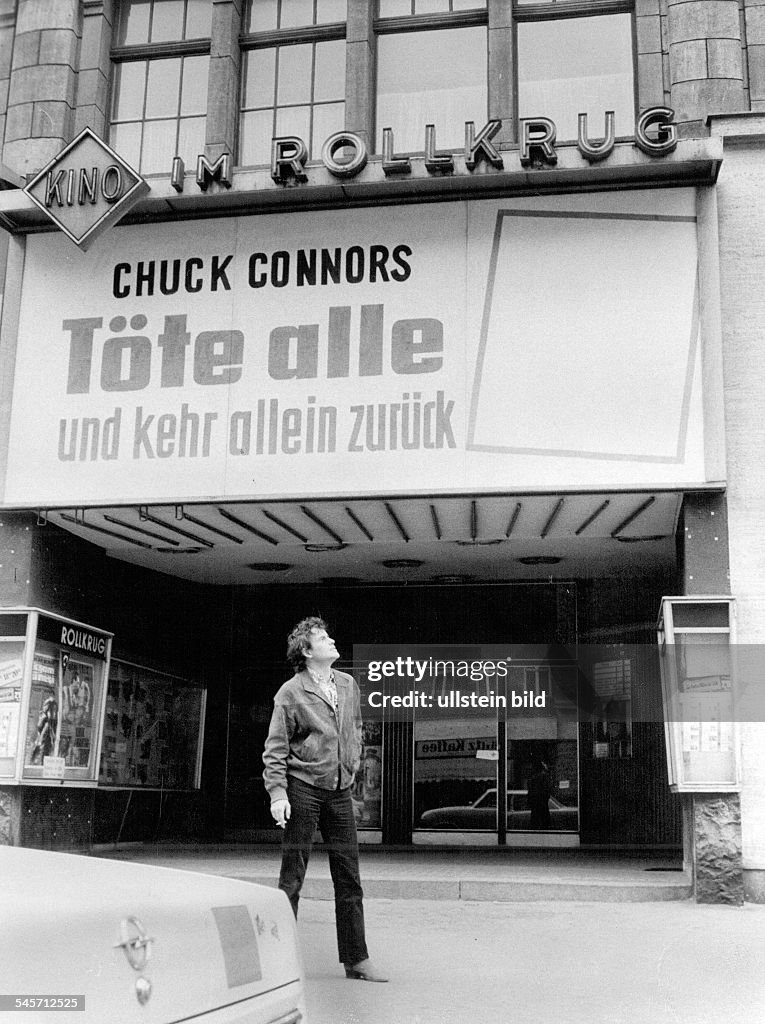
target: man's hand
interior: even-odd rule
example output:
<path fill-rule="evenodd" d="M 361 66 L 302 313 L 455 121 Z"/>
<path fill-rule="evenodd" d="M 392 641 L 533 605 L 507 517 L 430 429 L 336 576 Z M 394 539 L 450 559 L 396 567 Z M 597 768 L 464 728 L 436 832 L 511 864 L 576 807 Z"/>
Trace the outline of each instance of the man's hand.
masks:
<path fill-rule="evenodd" d="M 277 826 L 283 829 L 286 828 L 286 824 L 291 814 L 291 809 L 289 801 L 285 798 L 272 802 L 270 808 L 272 816 Z"/>

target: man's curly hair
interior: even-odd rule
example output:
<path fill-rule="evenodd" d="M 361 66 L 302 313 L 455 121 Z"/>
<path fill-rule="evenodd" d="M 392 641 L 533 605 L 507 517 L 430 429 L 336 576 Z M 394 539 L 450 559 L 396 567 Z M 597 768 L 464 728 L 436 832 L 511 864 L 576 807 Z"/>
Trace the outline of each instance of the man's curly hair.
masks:
<path fill-rule="evenodd" d="M 323 619 L 317 616 L 312 616 L 302 620 L 293 628 L 288 637 L 286 658 L 289 664 L 297 673 L 306 668 L 305 650 L 310 646 L 311 634 L 314 630 L 327 630 L 327 624 Z"/>

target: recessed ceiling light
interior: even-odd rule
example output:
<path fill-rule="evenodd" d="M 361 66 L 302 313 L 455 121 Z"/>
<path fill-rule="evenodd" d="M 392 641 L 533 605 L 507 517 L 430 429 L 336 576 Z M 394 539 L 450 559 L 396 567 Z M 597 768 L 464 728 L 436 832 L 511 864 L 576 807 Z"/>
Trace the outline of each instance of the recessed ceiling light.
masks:
<path fill-rule="evenodd" d="M 557 556 L 525 556 L 517 558 L 518 562 L 528 566 L 541 565 L 555 565 L 560 563 L 563 559 Z"/>
<path fill-rule="evenodd" d="M 304 545 L 304 549 L 308 552 L 316 553 L 323 552 L 339 551 L 344 549 L 348 545 L 345 543 L 326 543 L 308 543 Z"/>
<path fill-rule="evenodd" d="M 390 569 L 417 568 L 424 564 L 424 560 L 400 558 L 398 559 L 391 559 L 385 560 L 380 563 L 385 567 Z"/>
<path fill-rule="evenodd" d="M 250 563 L 248 567 L 256 571 L 273 572 L 279 572 L 286 571 L 292 568 L 292 564 L 281 562 L 258 562 L 254 563 Z"/>
<path fill-rule="evenodd" d="M 626 537 L 617 535 L 614 539 L 621 543 L 630 543 L 653 542 L 665 540 L 667 535 L 653 535 Z"/>
<path fill-rule="evenodd" d="M 456 544 L 462 546 L 490 546 L 505 543 L 506 538 L 493 538 L 495 539 L 473 540 L 466 540 L 464 539 L 455 541 Z"/>

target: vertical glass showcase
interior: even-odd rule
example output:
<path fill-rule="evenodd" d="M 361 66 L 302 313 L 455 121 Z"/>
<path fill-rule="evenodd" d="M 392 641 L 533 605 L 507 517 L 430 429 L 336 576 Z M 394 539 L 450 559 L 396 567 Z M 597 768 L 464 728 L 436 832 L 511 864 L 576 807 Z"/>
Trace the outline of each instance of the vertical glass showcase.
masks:
<path fill-rule="evenodd" d="M 0 783 L 96 786 L 106 681 L 108 673 L 112 633 L 35 608 L 0 609 Z"/>

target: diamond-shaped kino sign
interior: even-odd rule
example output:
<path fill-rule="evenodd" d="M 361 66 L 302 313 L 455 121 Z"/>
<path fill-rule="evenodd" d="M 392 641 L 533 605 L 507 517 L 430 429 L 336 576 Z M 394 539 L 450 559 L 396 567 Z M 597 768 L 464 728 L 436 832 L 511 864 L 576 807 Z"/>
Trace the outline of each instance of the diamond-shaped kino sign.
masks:
<path fill-rule="evenodd" d="M 115 221 L 124 215 L 149 189 L 148 183 L 87 127 L 23 189 L 38 207 L 82 250 L 86 250 L 93 241 Z"/>

